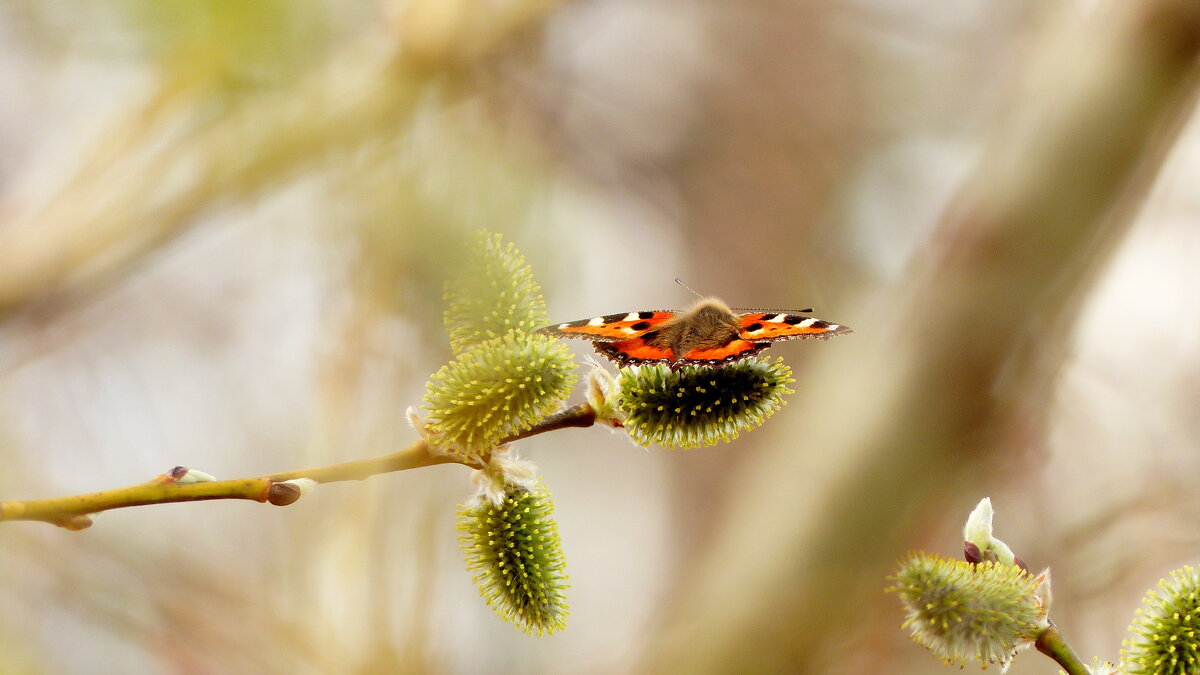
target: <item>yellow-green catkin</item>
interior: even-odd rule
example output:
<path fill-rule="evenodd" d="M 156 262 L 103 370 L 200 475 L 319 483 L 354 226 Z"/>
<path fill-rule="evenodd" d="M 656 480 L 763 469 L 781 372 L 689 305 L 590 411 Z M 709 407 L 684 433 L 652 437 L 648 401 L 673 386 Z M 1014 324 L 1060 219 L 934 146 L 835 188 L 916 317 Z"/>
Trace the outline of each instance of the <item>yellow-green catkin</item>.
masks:
<path fill-rule="evenodd" d="M 793 381 L 790 369 L 779 360 L 756 357 L 717 367 L 686 365 L 675 371 L 663 364 L 623 368 L 618 375 L 619 407 L 625 414 L 624 425 L 632 440 L 640 445 L 656 444 L 667 448 L 691 448 L 711 445 L 736 438 L 740 432 L 756 428 L 785 403 L 782 397 L 793 392 L 787 385 Z"/>
<path fill-rule="evenodd" d="M 526 430 L 559 407 L 575 383 L 575 364 L 568 349 L 557 341 L 534 332 L 546 321 L 544 302 L 531 271 L 519 251 L 496 234 L 480 232 L 462 258 L 462 266 L 446 289 L 450 305 L 446 313 L 447 328 L 456 358 L 433 375 L 428 383 L 424 406 L 429 414 L 429 443 L 438 450 L 470 458 L 480 458 L 507 438 Z"/>
<path fill-rule="evenodd" d="M 1130 675 L 1179 675 L 1200 673 L 1200 604 L 1200 577 L 1194 567 L 1186 566 L 1172 572 L 1169 578 L 1159 581 L 1158 588 L 1148 591 L 1133 623 L 1121 651 L 1122 671 Z"/>
<path fill-rule="evenodd" d="M 550 634 L 564 628 L 568 609 L 565 600 L 566 579 L 565 562 L 556 523 L 553 518 L 553 503 L 548 490 L 539 484 L 533 490 L 511 485 L 498 505 L 481 496 L 460 507 L 458 514 L 459 541 L 469 570 L 484 599 L 499 617 L 534 635 Z"/>
<path fill-rule="evenodd" d="M 461 267 L 447 285 L 446 295 L 448 302 L 445 319 L 452 349 L 457 355 L 471 347 L 513 332 L 529 335 L 548 322 L 541 290 L 524 258 L 513 244 L 504 242 L 501 235 L 480 231 L 463 257 Z"/>
<path fill-rule="evenodd" d="M 1048 625 L 1048 574 L 1032 575 L 1015 565 L 989 561 L 976 564 L 925 553 L 915 553 L 902 562 L 889 590 L 900 597 L 906 616 L 903 626 L 913 639 L 948 664 L 963 666 L 970 660 L 1007 665 L 1018 650 L 1032 645 Z"/>
<path fill-rule="evenodd" d="M 478 456 L 492 449 L 505 438 L 526 430 L 559 407 L 571 391 L 576 379 L 573 372 L 576 366 L 568 349 L 560 342 L 541 335 L 524 335 L 512 332 L 472 347 L 435 373 L 428 384 L 425 400 L 430 419 L 431 443 L 440 450 L 466 456 Z"/>

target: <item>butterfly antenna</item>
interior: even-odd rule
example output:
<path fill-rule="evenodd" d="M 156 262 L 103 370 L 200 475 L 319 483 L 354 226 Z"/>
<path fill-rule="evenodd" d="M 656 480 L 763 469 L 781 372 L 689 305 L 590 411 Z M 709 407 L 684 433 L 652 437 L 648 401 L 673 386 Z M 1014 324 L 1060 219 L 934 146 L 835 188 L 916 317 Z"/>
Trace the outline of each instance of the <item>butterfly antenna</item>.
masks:
<path fill-rule="evenodd" d="M 679 277 L 675 277 L 674 281 L 679 285 L 691 292 L 699 298 L 704 299 L 705 297 L 697 292 L 682 281 Z"/>

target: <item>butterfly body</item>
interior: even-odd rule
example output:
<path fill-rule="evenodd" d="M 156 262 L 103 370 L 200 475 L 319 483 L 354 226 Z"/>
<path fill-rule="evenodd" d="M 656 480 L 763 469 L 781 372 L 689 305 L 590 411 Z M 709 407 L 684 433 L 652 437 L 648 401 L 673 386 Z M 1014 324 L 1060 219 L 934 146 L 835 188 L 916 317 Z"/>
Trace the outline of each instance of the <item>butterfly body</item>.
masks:
<path fill-rule="evenodd" d="M 685 364 L 716 366 L 749 357 L 780 340 L 811 338 L 826 339 L 831 336 L 851 332 L 847 327 L 793 312 L 736 312 L 714 297 L 703 300 L 686 312 L 666 311 L 645 311 L 607 315 L 544 327 L 540 332 L 553 336 L 591 340 L 597 352 L 622 365 L 658 362 L 670 363 L 673 369 Z"/>

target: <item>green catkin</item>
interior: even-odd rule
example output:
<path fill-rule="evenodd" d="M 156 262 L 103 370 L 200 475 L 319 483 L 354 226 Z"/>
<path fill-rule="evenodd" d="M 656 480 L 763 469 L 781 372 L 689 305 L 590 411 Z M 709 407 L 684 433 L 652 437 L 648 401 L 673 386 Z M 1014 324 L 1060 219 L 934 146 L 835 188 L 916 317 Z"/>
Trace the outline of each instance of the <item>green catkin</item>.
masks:
<path fill-rule="evenodd" d="M 1031 645 L 1048 625 L 1048 608 L 1045 603 L 1042 584 L 1049 584 L 1046 575 L 1033 576 L 1016 565 L 989 561 L 976 564 L 925 553 L 915 553 L 902 562 L 889 590 L 899 596 L 906 612 L 903 628 L 908 629 L 912 638 L 948 664 L 963 666 L 970 660 L 1007 665 L 1018 650 Z"/>
<path fill-rule="evenodd" d="M 575 365 L 567 347 L 546 336 L 511 333 L 477 345 L 460 355 L 433 375 L 427 386 L 425 405 L 430 417 L 429 428 L 434 434 L 429 441 L 441 450 L 471 457 L 479 456 L 495 447 L 504 438 L 526 430 L 559 407 L 575 383 Z"/>
<path fill-rule="evenodd" d="M 444 316 L 453 352 L 459 354 L 476 345 L 505 335 L 512 331 L 529 335 L 548 322 L 541 290 L 524 258 L 512 243 L 504 243 L 501 235 L 480 231 L 464 257 L 461 269 L 447 286 L 446 295 L 449 304 Z"/>
<path fill-rule="evenodd" d="M 740 432 L 756 428 L 785 403 L 782 397 L 793 392 L 786 384 L 793 382 L 790 369 L 779 360 L 757 357 L 717 367 L 686 365 L 674 371 L 664 364 L 622 368 L 618 376 L 620 399 L 618 405 L 626 416 L 624 424 L 632 440 L 641 445 L 655 444 L 670 448 L 692 448 L 711 445 L 736 438 Z"/>
<path fill-rule="evenodd" d="M 539 484 L 532 490 L 511 485 L 498 506 L 481 497 L 461 507 L 458 512 L 459 541 L 469 570 L 483 598 L 499 617 L 534 635 L 545 635 L 563 629 L 569 609 L 565 602 L 566 579 L 565 564 L 549 491 Z"/>
<path fill-rule="evenodd" d="M 1200 627 L 1200 576 L 1192 566 L 1186 566 L 1172 572 L 1169 578 L 1159 581 L 1158 588 L 1148 591 L 1133 623 L 1121 651 L 1122 672 L 1132 675 L 1180 675 L 1200 673 L 1200 636 L 1197 632 Z"/>
<path fill-rule="evenodd" d="M 462 259 L 462 268 L 447 288 L 446 326 L 456 358 L 433 375 L 428 383 L 424 406 L 429 414 L 429 442 L 439 450 L 470 458 L 480 458 L 505 439 L 526 430 L 562 405 L 575 382 L 574 363 L 567 348 L 555 340 L 534 333 L 547 319 L 540 289 L 523 257 L 512 244 L 506 244 L 500 235 L 480 231 Z"/>

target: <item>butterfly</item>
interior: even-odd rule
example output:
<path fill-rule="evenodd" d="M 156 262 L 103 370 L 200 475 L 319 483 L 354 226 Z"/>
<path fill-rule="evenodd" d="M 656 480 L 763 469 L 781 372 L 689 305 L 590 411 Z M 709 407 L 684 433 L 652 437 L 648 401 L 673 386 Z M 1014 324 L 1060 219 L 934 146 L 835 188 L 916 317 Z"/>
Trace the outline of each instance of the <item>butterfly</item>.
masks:
<path fill-rule="evenodd" d="M 612 314 L 544 327 L 538 331 L 555 337 L 588 339 L 592 341 L 597 352 L 623 366 L 657 362 L 669 363 L 673 370 L 684 364 L 717 366 L 747 358 L 770 346 L 774 341 L 807 338 L 827 339 L 832 336 L 852 332 L 846 326 L 803 315 L 807 310 L 788 312 L 736 312 L 716 298 L 705 298 L 685 312 L 659 310 Z"/>

